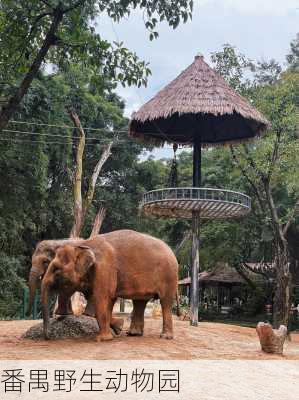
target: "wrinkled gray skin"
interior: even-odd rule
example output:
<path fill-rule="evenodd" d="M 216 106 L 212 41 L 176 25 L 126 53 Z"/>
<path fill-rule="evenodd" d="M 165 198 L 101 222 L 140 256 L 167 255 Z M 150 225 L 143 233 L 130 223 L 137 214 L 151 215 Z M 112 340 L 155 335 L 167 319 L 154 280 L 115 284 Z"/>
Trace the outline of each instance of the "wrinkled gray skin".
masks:
<path fill-rule="evenodd" d="M 56 250 L 61 246 L 67 244 L 75 244 L 79 245 L 84 243 L 85 239 L 64 239 L 60 240 L 45 240 L 38 243 L 34 252 L 32 256 L 32 265 L 30 270 L 29 279 L 29 304 L 27 312 L 30 316 L 36 291 L 37 285 L 39 281 L 44 275 L 50 263 L 55 256 Z M 69 298 L 62 295 L 58 296 L 58 308 L 55 314 L 62 315 L 72 314 L 72 312 Z"/>

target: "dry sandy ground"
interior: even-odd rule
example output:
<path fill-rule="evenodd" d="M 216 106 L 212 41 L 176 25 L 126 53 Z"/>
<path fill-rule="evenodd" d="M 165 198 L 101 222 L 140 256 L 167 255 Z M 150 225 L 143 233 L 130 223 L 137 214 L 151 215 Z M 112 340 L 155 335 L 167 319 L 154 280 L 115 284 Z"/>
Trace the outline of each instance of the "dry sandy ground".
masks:
<path fill-rule="evenodd" d="M 292 334 L 292 341 L 286 343 L 284 356 L 271 355 L 261 352 L 255 329 L 215 323 L 202 322 L 198 327 L 191 327 L 188 322 L 175 319 L 175 339 L 168 341 L 159 338 L 162 323 L 161 318 L 151 318 L 147 317 L 145 321 L 145 333 L 143 337 L 127 337 L 124 331 L 120 337 L 108 342 L 97 343 L 93 338 L 69 339 L 50 341 L 35 341 L 21 338 L 25 331 L 31 326 L 37 323 L 37 321 L 0 321 L 0 359 L 28 360 L 39 359 L 49 360 L 78 359 L 106 360 L 110 359 L 127 360 L 143 360 L 147 359 L 166 360 L 214 359 L 223 360 L 268 360 L 299 360 L 299 334 Z M 128 317 L 125 323 L 125 331 L 128 327 Z"/>

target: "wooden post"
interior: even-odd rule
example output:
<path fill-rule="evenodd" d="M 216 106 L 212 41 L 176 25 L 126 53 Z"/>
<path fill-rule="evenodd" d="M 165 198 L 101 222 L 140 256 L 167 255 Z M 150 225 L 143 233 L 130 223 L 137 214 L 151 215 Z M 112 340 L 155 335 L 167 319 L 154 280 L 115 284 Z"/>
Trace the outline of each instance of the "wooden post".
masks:
<path fill-rule="evenodd" d="M 191 315 L 190 324 L 193 326 L 198 326 L 198 319 L 199 297 L 199 284 L 198 280 L 199 268 L 199 259 L 200 237 L 200 211 L 192 211 L 192 252 L 191 283 L 190 287 L 191 291 L 190 297 L 191 309 Z M 201 187 L 201 139 L 200 135 L 194 137 L 193 158 L 193 187 Z"/>

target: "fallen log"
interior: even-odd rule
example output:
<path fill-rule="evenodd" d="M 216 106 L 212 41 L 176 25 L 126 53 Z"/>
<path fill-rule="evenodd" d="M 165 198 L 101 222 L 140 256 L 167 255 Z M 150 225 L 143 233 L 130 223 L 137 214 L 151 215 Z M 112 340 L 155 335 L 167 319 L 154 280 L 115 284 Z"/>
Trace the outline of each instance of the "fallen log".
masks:
<path fill-rule="evenodd" d="M 267 353 L 279 354 L 283 354 L 283 347 L 285 340 L 287 336 L 287 330 L 286 326 L 282 325 L 277 329 L 273 329 L 270 323 L 259 322 L 256 328 L 257 334 L 258 334 L 262 350 Z"/>

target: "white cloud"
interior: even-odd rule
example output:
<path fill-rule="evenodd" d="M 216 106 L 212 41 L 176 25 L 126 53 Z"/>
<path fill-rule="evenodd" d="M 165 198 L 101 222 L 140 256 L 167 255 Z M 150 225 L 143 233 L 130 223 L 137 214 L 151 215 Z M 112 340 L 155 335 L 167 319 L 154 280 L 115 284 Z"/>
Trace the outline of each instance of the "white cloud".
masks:
<path fill-rule="evenodd" d="M 208 63 L 210 53 L 221 49 L 224 43 L 229 43 L 235 46 L 249 58 L 258 60 L 274 58 L 283 65 L 285 57 L 289 51 L 290 43 L 298 32 L 299 0 L 195 0 L 195 7 L 192 21 L 180 25 L 176 30 L 172 30 L 166 23 L 159 24 L 158 29 L 160 35 L 158 39 L 150 42 L 143 21 L 141 11 L 136 11 L 127 19 L 122 20 L 118 25 L 105 16 L 99 17 L 97 30 L 110 41 L 119 40 L 124 42 L 125 46 L 136 52 L 141 59 L 149 61 L 152 74 L 149 78 L 147 87 L 138 88 L 134 87 L 126 88 L 119 86 L 117 92 L 126 102 L 126 116 L 130 117 L 132 112 L 138 109 L 193 61 L 195 55 L 199 52 L 203 53 Z M 155 153 L 159 157 L 166 153 L 159 150 Z"/>
<path fill-rule="evenodd" d="M 217 6 L 221 9 L 222 8 L 234 10 L 240 13 L 248 15 L 265 15 L 282 16 L 298 13 L 299 5 L 299 0 L 233 0 L 195 0 L 196 4 L 200 6 Z"/>

